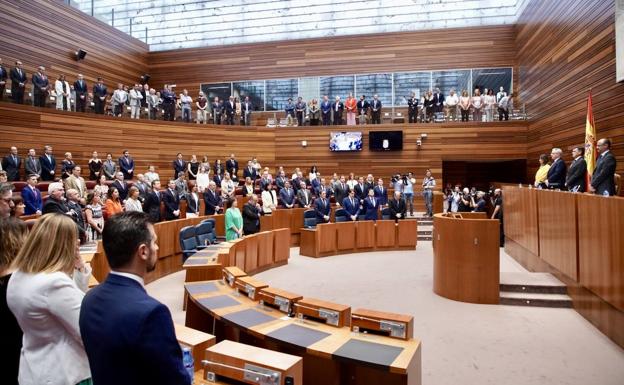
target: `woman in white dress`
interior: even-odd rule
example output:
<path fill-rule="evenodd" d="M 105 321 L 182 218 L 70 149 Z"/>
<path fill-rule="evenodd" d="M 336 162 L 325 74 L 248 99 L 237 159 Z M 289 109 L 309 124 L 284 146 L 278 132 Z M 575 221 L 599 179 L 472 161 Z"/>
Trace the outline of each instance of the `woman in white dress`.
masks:
<path fill-rule="evenodd" d="M 473 109 L 473 121 L 481 122 L 483 117 L 482 112 L 484 105 L 484 101 L 480 91 L 480 89 L 476 88 L 474 94 L 474 95 L 471 99 L 471 105 Z"/>
<path fill-rule="evenodd" d="M 198 175 L 197 173 L 196 183 L 199 192 L 202 193 L 207 189 L 210 181 L 210 177 L 209 170 L 206 170 L 206 167 L 202 164 L 201 166 L 200 164 Z"/>
<path fill-rule="evenodd" d="M 486 121 L 489 122 L 493 122 L 494 120 L 494 114 L 496 107 L 496 97 L 493 92 L 494 91 L 490 89 L 484 97 L 485 108 L 486 112 Z"/>
<path fill-rule="evenodd" d="M 56 106 L 56 110 L 71 110 L 71 105 L 70 100 L 71 90 L 69 84 L 66 80 L 65 75 L 60 74 L 58 78 L 55 82 Z"/>

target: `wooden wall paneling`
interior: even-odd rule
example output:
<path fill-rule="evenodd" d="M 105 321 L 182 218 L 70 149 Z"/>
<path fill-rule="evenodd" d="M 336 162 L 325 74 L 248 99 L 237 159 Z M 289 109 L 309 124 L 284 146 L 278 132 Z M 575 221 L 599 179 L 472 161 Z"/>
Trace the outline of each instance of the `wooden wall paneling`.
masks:
<path fill-rule="evenodd" d="M 578 250 L 577 211 L 576 207 L 578 194 L 564 192 L 560 193 L 549 190 L 536 190 L 537 201 L 539 236 L 539 257 L 572 279 L 578 282 Z"/>
<path fill-rule="evenodd" d="M 42 0 L 21 0 L 15 1 L 3 2 L 0 18 L 0 56 L 7 67 L 13 67 L 15 60 L 21 60 L 28 75 L 29 83 L 25 89 L 30 90 L 31 75 L 39 65 L 45 65 L 52 87 L 59 74 L 64 73 L 71 85 L 79 73 L 83 74 L 89 86 L 89 91 L 98 76 L 103 76 L 110 92 L 115 89 L 117 83 L 132 84 L 138 82 L 141 75 L 148 72 L 148 45 L 60 1 Z M 88 52 L 84 60 L 78 62 L 74 58 L 74 54 L 80 48 Z"/>
<path fill-rule="evenodd" d="M 527 112 L 532 120 L 528 136 L 528 165 L 527 176 L 531 181 L 538 166 L 537 159 L 541 153 L 549 154 L 552 147 L 559 147 L 564 150 L 566 162 L 571 160 L 571 147 L 583 144 L 585 133 L 586 103 L 588 92 L 592 88 L 593 98 L 593 109 L 598 137 L 611 137 L 615 144 L 613 151 L 618 161 L 617 173 L 624 174 L 624 113 L 621 108 L 624 98 L 624 85 L 615 81 L 615 2 L 611 0 L 595 0 L 590 5 L 584 0 L 564 0 L 558 1 L 530 0 L 516 26 L 517 35 L 516 40 L 520 100 L 525 103 Z"/>

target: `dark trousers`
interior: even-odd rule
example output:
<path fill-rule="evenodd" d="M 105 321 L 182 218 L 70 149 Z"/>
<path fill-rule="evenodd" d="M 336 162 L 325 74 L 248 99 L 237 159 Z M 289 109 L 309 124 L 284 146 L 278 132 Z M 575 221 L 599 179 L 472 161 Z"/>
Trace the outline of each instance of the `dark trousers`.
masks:
<path fill-rule="evenodd" d="M 34 106 L 41 107 L 45 107 L 45 105 L 46 93 L 39 91 L 38 92 L 34 92 Z"/>
<path fill-rule="evenodd" d="M 461 121 L 464 122 L 464 121 L 468 122 L 469 118 L 469 108 L 468 110 L 460 109 L 461 113 Z"/>
<path fill-rule="evenodd" d="M 75 103 L 76 108 L 76 112 L 85 112 L 86 107 L 86 103 L 87 95 L 83 94 L 82 96 L 84 96 L 84 100 L 79 97 L 82 95 L 76 95 L 76 99 Z"/>
<path fill-rule="evenodd" d="M 123 115 L 123 109 L 125 105 L 123 104 L 116 104 L 114 107 L 114 112 L 113 110 L 114 116 L 118 116 Z"/>
<path fill-rule="evenodd" d="M 175 117 L 175 104 L 173 103 L 169 103 L 167 104 L 163 104 L 164 114 L 164 120 L 167 121 L 174 121 Z"/>
<path fill-rule="evenodd" d="M 504 109 L 499 107 L 498 109 L 499 117 L 499 121 L 503 121 L 503 119 L 506 121 L 510 120 L 509 119 L 509 113 L 508 109 Z"/>
<path fill-rule="evenodd" d="M 214 124 L 217 125 L 221 124 L 221 114 L 219 112 L 215 112 L 213 116 Z"/>
<path fill-rule="evenodd" d="M 331 124 L 331 113 L 329 112 L 325 113 L 322 113 L 322 124 L 323 126 L 327 126 Z"/>
<path fill-rule="evenodd" d="M 151 107 L 149 110 L 149 119 L 151 120 L 155 120 L 157 119 L 158 111 L 158 107 Z"/>
<path fill-rule="evenodd" d="M 0 85 L 0 101 L 3 101 L 4 97 L 5 89 L 6 85 L 5 84 L 1 84 L 3 85 Z"/>
<path fill-rule="evenodd" d="M 234 125 L 234 114 L 233 112 L 231 113 L 226 113 L 226 124 L 229 125 Z"/>
<path fill-rule="evenodd" d="M 336 125 L 342 125 L 342 113 L 340 112 L 334 112 L 334 119 L 333 124 Z"/>
<path fill-rule="evenodd" d="M 14 103 L 19 104 L 23 104 L 24 98 L 24 89 L 25 88 L 17 86 L 19 87 L 12 88 L 12 92 L 11 95 Z"/>
<path fill-rule="evenodd" d="M 94 96 L 94 109 L 96 114 L 104 114 L 104 101 L 101 100 L 99 96 Z"/>
<path fill-rule="evenodd" d="M 374 124 L 380 124 L 381 122 L 381 111 L 372 111 L 371 114 L 371 123 Z"/>
<path fill-rule="evenodd" d="M 304 116 L 303 112 L 296 112 L 296 116 L 298 123 L 299 126 L 303 126 L 304 124 Z"/>
<path fill-rule="evenodd" d="M 416 123 L 417 121 L 417 109 L 415 108 L 413 109 L 408 109 L 408 118 L 409 123 Z"/>

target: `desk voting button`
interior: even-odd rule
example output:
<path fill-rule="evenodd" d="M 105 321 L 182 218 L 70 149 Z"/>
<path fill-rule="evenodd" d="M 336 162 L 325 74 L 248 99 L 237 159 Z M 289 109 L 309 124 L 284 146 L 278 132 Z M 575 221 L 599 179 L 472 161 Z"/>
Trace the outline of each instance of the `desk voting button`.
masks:
<path fill-rule="evenodd" d="M 256 301 L 260 299 L 259 294 L 260 289 L 268 287 L 268 285 L 251 277 L 244 276 L 246 277 L 240 277 L 235 280 L 234 288 L 238 291 L 247 295 L 251 300 Z"/>
<path fill-rule="evenodd" d="M 290 314 L 293 309 L 294 303 L 303 298 L 303 296 L 274 288 L 268 287 L 260 290 L 259 294 L 259 298 L 264 301 L 266 305 L 276 308 L 282 312 L 288 314 Z"/>
<path fill-rule="evenodd" d="M 235 266 L 229 266 L 231 267 L 226 267 L 222 269 L 222 274 L 224 283 L 225 283 L 231 287 L 234 287 L 235 282 L 238 278 L 247 276 L 247 275 L 244 271 L 239 268 Z"/>
<path fill-rule="evenodd" d="M 337 304 L 312 298 L 305 298 L 294 303 L 295 313 L 300 314 L 308 318 L 334 326 L 339 327 L 350 326 L 351 309 L 349 306 Z"/>
<path fill-rule="evenodd" d="M 366 309 L 355 309 L 351 316 L 351 330 L 356 331 L 384 335 L 391 337 L 406 340 L 413 338 L 413 317 L 409 315 L 404 315 L 377 311 Z"/>

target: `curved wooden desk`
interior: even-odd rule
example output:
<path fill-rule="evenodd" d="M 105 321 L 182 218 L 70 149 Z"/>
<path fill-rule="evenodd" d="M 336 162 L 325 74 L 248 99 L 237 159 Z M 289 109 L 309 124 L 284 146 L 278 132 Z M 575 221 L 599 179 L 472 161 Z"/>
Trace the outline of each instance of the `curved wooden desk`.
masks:
<path fill-rule="evenodd" d="M 466 214 L 473 218 L 456 218 L 442 214 L 434 214 L 434 282 L 433 289 L 436 294 L 454 300 L 465 302 L 485 304 L 498 304 L 500 289 L 499 230 L 499 221 L 487 219 L 484 214 Z"/>
<path fill-rule="evenodd" d="M 307 320 L 303 322 L 287 317 L 277 310 L 262 306 L 243 295 L 239 295 L 221 280 L 189 283 L 185 285 L 185 293 L 188 297 L 185 326 L 215 335 L 218 341 L 226 339 L 255 346 L 298 356 L 303 357 L 303 385 L 341 385 L 345 384 L 360 385 L 421 385 L 421 342 L 415 339 L 405 340 L 370 334 L 352 333 L 347 326 L 339 328 Z"/>
<path fill-rule="evenodd" d="M 314 229 L 301 228 L 300 255 L 315 257 L 322 257 L 340 254 L 371 251 L 388 250 L 412 250 L 416 247 L 417 239 L 417 221 L 405 219 L 397 223 L 393 220 L 363 221 L 320 224 Z"/>

